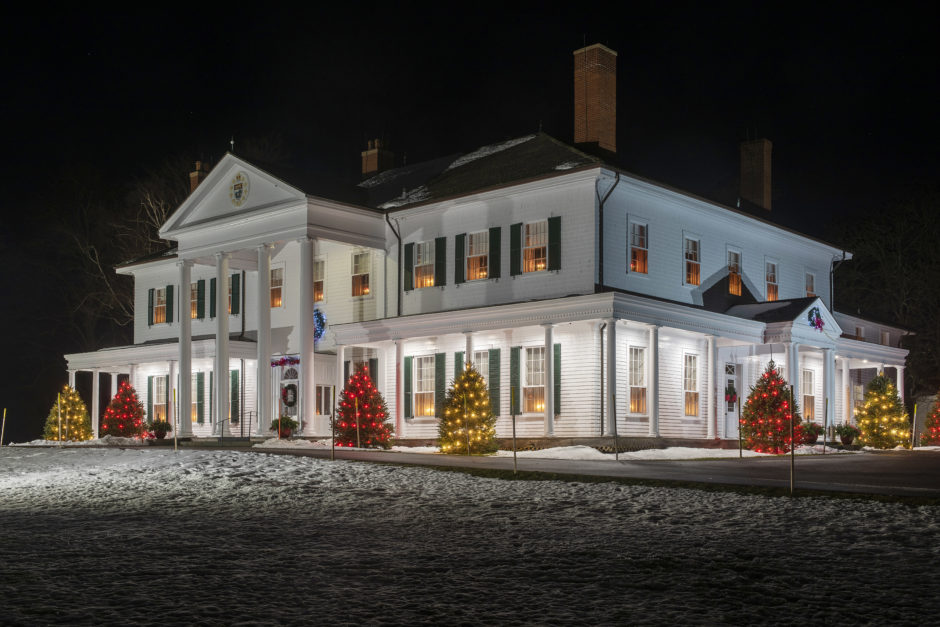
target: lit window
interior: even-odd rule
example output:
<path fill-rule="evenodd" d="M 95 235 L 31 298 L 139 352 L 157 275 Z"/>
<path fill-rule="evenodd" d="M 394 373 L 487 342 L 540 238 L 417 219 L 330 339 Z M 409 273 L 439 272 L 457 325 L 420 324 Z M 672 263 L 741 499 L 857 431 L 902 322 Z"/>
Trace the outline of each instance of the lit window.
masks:
<path fill-rule="evenodd" d="M 313 268 L 314 294 L 314 303 L 324 301 L 324 286 L 325 266 L 325 262 L 321 260 L 317 261 L 314 261 Z"/>
<path fill-rule="evenodd" d="M 414 386 L 415 392 L 414 399 L 416 416 L 431 417 L 435 416 L 435 359 L 434 355 L 414 357 L 414 374 L 415 382 Z"/>
<path fill-rule="evenodd" d="M 200 415 L 201 401 L 198 397 L 198 373 L 193 372 L 191 376 L 191 419 L 192 423 L 196 423 L 200 422 Z"/>
<path fill-rule="evenodd" d="M 685 410 L 684 412 L 686 416 L 699 416 L 699 395 L 698 388 L 697 355 L 684 355 L 683 382 L 683 387 L 685 399 Z"/>
<path fill-rule="evenodd" d="M 489 233 L 485 231 L 481 232 L 468 235 L 467 240 L 468 245 L 467 258 L 467 281 L 486 279 L 488 276 L 488 255 Z"/>
<path fill-rule="evenodd" d="M 167 395 L 167 376 L 157 376 L 153 378 L 153 388 L 154 398 L 152 399 L 153 415 L 150 419 L 154 422 L 163 421 L 167 421 L 167 407 L 166 403 Z"/>
<path fill-rule="evenodd" d="M 548 221 L 541 221 L 525 225 L 525 230 L 523 254 L 523 273 L 543 271 L 547 268 Z"/>
<path fill-rule="evenodd" d="M 228 313 L 231 314 L 233 310 L 232 311 L 233 299 L 233 291 L 232 286 L 233 284 L 232 275 L 228 275 L 227 280 L 228 306 Z"/>
<path fill-rule="evenodd" d="M 284 268 L 272 268 L 270 272 L 270 306 L 273 308 L 278 308 L 282 306 L 283 302 L 283 294 L 284 272 Z"/>
<path fill-rule="evenodd" d="M 369 252 L 360 253 L 354 254 L 352 258 L 352 296 L 366 296 L 370 294 L 369 280 L 371 260 Z"/>
<path fill-rule="evenodd" d="M 167 314 L 166 309 L 166 288 L 156 288 L 154 292 L 153 319 L 153 324 L 165 323 Z"/>
<path fill-rule="evenodd" d="M 699 241 L 694 239 L 685 238 L 684 243 L 685 273 L 685 283 L 689 285 L 700 285 L 700 262 Z"/>
<path fill-rule="evenodd" d="M 778 272 L 776 263 L 770 262 L 766 262 L 765 266 L 766 284 L 766 301 L 776 301 L 778 298 L 778 280 L 777 276 Z"/>
<path fill-rule="evenodd" d="M 191 283 L 191 319 L 198 319 L 198 283 Z"/>
<path fill-rule="evenodd" d="M 646 370 L 645 348 L 630 346 L 629 354 L 630 414 L 647 414 L 647 407 Z"/>
<path fill-rule="evenodd" d="M 815 379 L 813 370 L 805 369 L 802 371 L 801 384 L 801 388 L 803 399 L 803 419 L 812 421 L 815 417 Z"/>
<path fill-rule="evenodd" d="M 333 386 L 316 385 L 316 411 L 318 415 L 332 415 L 333 411 L 332 407 L 332 398 Z"/>
<path fill-rule="evenodd" d="M 647 225 L 632 223 L 630 226 L 630 271 L 644 274 L 648 274 L 648 246 Z"/>
<path fill-rule="evenodd" d="M 484 380 L 489 385 L 488 381 L 489 351 L 487 350 L 473 352 L 473 364 Z"/>
<path fill-rule="evenodd" d="M 810 273 L 805 273 L 805 289 L 807 297 L 816 297 L 815 282 L 815 276 Z"/>
<path fill-rule="evenodd" d="M 881 331 L 880 335 L 881 339 L 881 344 L 886 346 L 890 345 L 890 336 L 888 331 Z"/>
<path fill-rule="evenodd" d="M 858 340 L 864 340 L 865 335 L 864 334 L 864 329 L 861 327 L 856 326 L 855 329 L 855 339 Z"/>
<path fill-rule="evenodd" d="M 741 253 L 728 250 L 728 257 L 729 294 L 740 296 L 742 292 L 741 261 Z"/>
<path fill-rule="evenodd" d="M 523 389 L 524 405 L 523 411 L 527 413 L 537 413 L 544 412 L 545 394 L 545 347 L 530 347 L 526 349 L 525 376 Z"/>
<path fill-rule="evenodd" d="M 435 253 L 434 240 L 415 244 L 414 279 L 416 288 L 429 287 L 434 286 L 434 271 Z"/>

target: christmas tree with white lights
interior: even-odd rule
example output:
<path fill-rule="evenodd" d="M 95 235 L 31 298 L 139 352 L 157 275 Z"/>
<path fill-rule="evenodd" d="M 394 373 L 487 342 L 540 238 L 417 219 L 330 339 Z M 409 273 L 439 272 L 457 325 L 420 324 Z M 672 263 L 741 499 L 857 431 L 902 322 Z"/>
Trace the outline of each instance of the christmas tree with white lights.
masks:
<path fill-rule="evenodd" d="M 893 448 L 900 445 L 908 446 L 911 436 L 909 419 L 903 407 L 895 385 L 882 372 L 867 384 L 864 405 L 856 410 L 856 421 L 861 433 L 859 439 L 862 445 L 877 448 Z"/>
<path fill-rule="evenodd" d="M 76 390 L 66 385 L 53 405 L 47 418 L 44 430 L 44 439 L 59 441 L 82 441 L 91 439 L 93 435 L 90 417 L 86 407 Z"/>
<path fill-rule="evenodd" d="M 459 454 L 482 454 L 495 452 L 498 448 L 495 436 L 496 417 L 491 410 L 489 393 L 484 378 L 469 361 L 463 371 L 456 379 L 446 394 L 444 406 L 444 415 L 439 424 L 439 445 L 442 453 Z"/>

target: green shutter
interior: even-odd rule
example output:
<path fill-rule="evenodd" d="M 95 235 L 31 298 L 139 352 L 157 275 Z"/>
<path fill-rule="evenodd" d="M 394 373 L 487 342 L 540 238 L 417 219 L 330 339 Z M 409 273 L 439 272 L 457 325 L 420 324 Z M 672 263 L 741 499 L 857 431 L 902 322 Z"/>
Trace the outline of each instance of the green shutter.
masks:
<path fill-rule="evenodd" d="M 166 288 L 166 323 L 173 323 L 174 302 L 173 293 L 173 286 L 169 284 Z"/>
<path fill-rule="evenodd" d="M 520 359 L 521 347 L 511 347 L 510 380 L 510 384 L 512 397 L 511 402 L 511 413 L 515 415 L 519 413 L 521 391 L 520 386 Z"/>
<path fill-rule="evenodd" d="M 460 284 L 465 282 L 465 250 L 466 234 L 459 234 L 455 236 L 455 284 Z"/>
<path fill-rule="evenodd" d="M 413 273 L 414 257 L 414 243 L 405 244 L 404 251 L 404 291 L 410 291 L 414 289 Z"/>
<path fill-rule="evenodd" d="M 489 229 L 489 245 L 487 274 L 488 278 L 500 278 L 501 266 L 501 236 L 500 227 L 494 227 Z"/>
<path fill-rule="evenodd" d="M 446 286 L 446 237 L 437 237 L 435 241 L 435 286 Z"/>
<path fill-rule="evenodd" d="M 196 390 L 197 412 L 197 421 L 200 425 L 204 423 L 204 397 L 205 393 L 204 389 L 205 385 L 205 372 L 196 372 Z"/>
<path fill-rule="evenodd" d="M 239 403 L 240 399 L 239 370 L 231 370 L 230 375 L 231 384 L 230 391 L 231 402 L 230 409 L 230 414 L 233 423 L 237 423 L 240 418 L 240 408 Z"/>
<path fill-rule="evenodd" d="M 213 405 L 214 397 L 214 371 L 210 371 L 209 374 L 210 375 L 209 380 L 209 422 L 211 425 L 214 419 L 213 413 L 214 409 Z"/>
<path fill-rule="evenodd" d="M 435 415 L 439 417 L 443 415 L 444 398 L 445 394 L 446 386 L 445 370 L 446 366 L 446 353 L 435 353 Z"/>
<path fill-rule="evenodd" d="M 378 358 L 370 358 L 368 364 L 369 362 L 369 376 L 375 384 L 376 378 L 378 371 Z"/>
<path fill-rule="evenodd" d="M 455 352 L 454 363 L 454 378 L 455 380 L 463 373 L 464 369 L 465 360 L 464 356 L 464 352 Z"/>
<path fill-rule="evenodd" d="M 153 313 L 154 307 L 154 300 L 155 290 L 152 288 L 148 290 L 148 325 L 151 326 L 154 324 L 154 317 Z"/>
<path fill-rule="evenodd" d="M 205 319 L 205 280 L 200 279 L 197 283 L 197 319 Z"/>
<path fill-rule="evenodd" d="M 166 409 L 165 410 L 165 416 L 168 417 L 170 405 L 170 394 L 169 375 L 164 375 L 165 385 L 164 389 L 165 389 L 164 405 Z"/>
<path fill-rule="evenodd" d="M 515 276 L 521 274 L 521 253 L 522 223 L 511 224 L 510 231 L 510 270 L 511 276 Z"/>
<path fill-rule="evenodd" d="M 412 378 L 413 374 L 412 367 L 413 358 L 409 356 L 404 358 L 404 416 L 407 418 L 413 418 L 412 397 L 413 393 L 412 384 Z"/>
<path fill-rule="evenodd" d="M 489 362 L 489 380 L 486 382 L 489 388 L 491 408 L 494 415 L 500 416 L 500 349 L 490 349 L 488 354 Z"/>
<path fill-rule="evenodd" d="M 561 270 L 561 236 L 560 217 L 550 217 L 548 220 L 548 270 Z"/>
<path fill-rule="evenodd" d="M 345 360 L 344 363 L 344 384 L 349 381 L 350 375 L 350 360 Z"/>
<path fill-rule="evenodd" d="M 210 278 L 210 293 L 209 297 L 210 309 L 210 318 L 216 318 L 217 300 L 217 296 L 216 298 L 217 290 L 217 282 L 216 278 Z"/>
<path fill-rule="evenodd" d="M 147 417 L 148 421 L 153 422 L 153 389 L 154 387 L 153 382 L 154 376 L 148 376 L 148 394 Z"/>
<path fill-rule="evenodd" d="M 231 277 L 231 314 L 236 315 L 240 313 L 240 274 L 233 274 Z"/>
<path fill-rule="evenodd" d="M 561 377 L 561 343 L 554 343 L 553 368 L 553 380 L 554 412 L 555 416 L 560 414 L 561 396 L 561 385 L 560 381 Z"/>

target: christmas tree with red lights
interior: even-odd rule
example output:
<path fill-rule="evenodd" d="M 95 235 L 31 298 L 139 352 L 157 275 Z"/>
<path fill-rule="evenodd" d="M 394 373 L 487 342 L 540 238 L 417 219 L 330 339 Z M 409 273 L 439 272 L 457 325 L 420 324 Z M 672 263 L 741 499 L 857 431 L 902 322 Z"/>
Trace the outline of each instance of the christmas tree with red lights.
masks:
<path fill-rule="evenodd" d="M 334 434 L 336 446 L 364 448 L 391 448 L 391 427 L 389 420 L 389 414 L 385 400 L 373 383 L 367 366 L 361 366 L 348 380 L 341 394 L 341 398 L 334 420 Z"/>
<path fill-rule="evenodd" d="M 93 434 L 90 417 L 85 405 L 76 390 L 66 385 L 51 409 L 44 428 L 44 439 L 60 441 L 81 441 L 91 439 Z"/>
<path fill-rule="evenodd" d="M 740 424 L 741 435 L 747 448 L 756 452 L 780 454 L 790 452 L 792 441 L 800 442 L 804 439 L 797 405 L 791 401 L 789 388 L 779 372 L 774 362 L 770 361 L 766 369 L 751 390 L 743 409 Z M 791 440 L 791 422 L 793 426 L 793 440 Z"/>
<path fill-rule="evenodd" d="M 145 428 L 144 417 L 144 409 L 142 404 L 139 400 L 135 389 L 125 381 L 121 383 L 118 391 L 107 407 L 101 425 L 100 434 L 124 437 L 136 437 L 142 434 Z"/>
<path fill-rule="evenodd" d="M 936 399 L 926 418 L 925 431 L 921 436 L 921 446 L 940 446 L 940 392 L 937 393 Z"/>

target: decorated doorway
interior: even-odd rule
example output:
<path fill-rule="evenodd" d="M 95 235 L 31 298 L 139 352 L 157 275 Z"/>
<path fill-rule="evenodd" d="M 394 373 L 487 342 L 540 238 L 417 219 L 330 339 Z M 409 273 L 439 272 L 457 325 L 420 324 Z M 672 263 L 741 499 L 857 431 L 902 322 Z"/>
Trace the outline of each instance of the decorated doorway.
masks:
<path fill-rule="evenodd" d="M 731 363 L 726 363 L 724 369 L 722 404 L 725 414 L 725 439 L 738 439 L 738 413 L 739 405 L 741 401 L 739 368 L 737 364 Z"/>
<path fill-rule="evenodd" d="M 299 391 L 299 379 L 297 367 L 291 366 L 283 366 L 281 375 L 279 395 L 279 411 L 281 416 L 290 416 L 296 419 L 298 411 Z"/>

